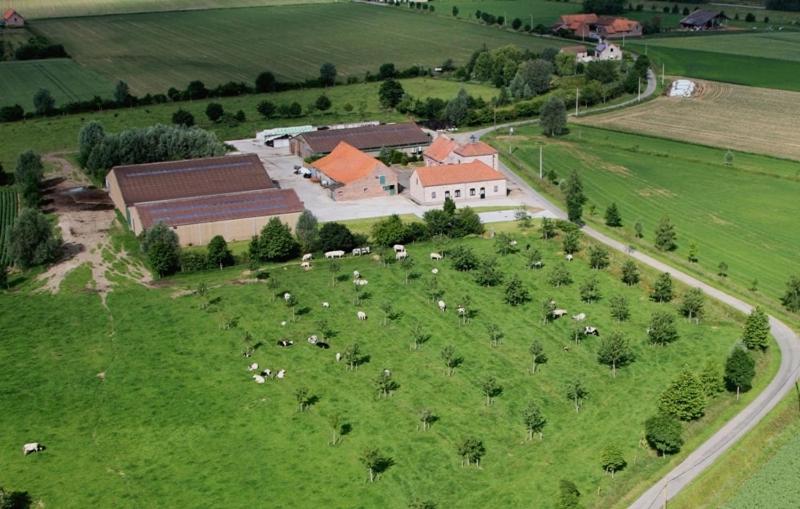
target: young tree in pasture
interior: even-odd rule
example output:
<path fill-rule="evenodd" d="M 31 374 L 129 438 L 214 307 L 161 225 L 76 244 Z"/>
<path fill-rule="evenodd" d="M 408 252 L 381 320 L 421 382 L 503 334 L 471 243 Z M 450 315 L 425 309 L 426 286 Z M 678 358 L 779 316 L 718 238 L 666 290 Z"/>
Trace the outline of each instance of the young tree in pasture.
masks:
<path fill-rule="evenodd" d="M 353 292 L 353 305 L 357 306 L 361 304 L 362 299 L 363 295 L 363 286 L 356 284 L 352 284 Z"/>
<path fill-rule="evenodd" d="M 321 65 L 319 73 L 319 79 L 320 83 L 323 87 L 327 87 L 334 86 L 337 75 L 337 70 L 334 64 L 330 63 L 325 63 Z"/>
<path fill-rule="evenodd" d="M 457 355 L 454 345 L 446 345 L 442 350 L 440 354 L 446 368 L 447 375 L 450 376 L 454 375 L 455 369 L 462 363 L 462 358 Z"/>
<path fill-rule="evenodd" d="M 553 95 L 542 107 L 540 113 L 540 123 L 543 132 L 546 136 L 551 137 L 560 135 L 565 132 L 567 121 L 566 105 L 562 99 Z"/>
<path fill-rule="evenodd" d="M 171 119 L 173 124 L 179 126 L 187 128 L 195 125 L 195 120 L 193 115 L 189 112 L 181 108 L 173 113 Z"/>
<path fill-rule="evenodd" d="M 338 275 L 341 270 L 341 264 L 337 259 L 333 259 L 328 262 L 328 268 L 331 275 L 331 286 L 333 287 L 335 286 Z"/>
<path fill-rule="evenodd" d="M 449 254 L 449 258 L 452 265 L 456 270 L 464 272 L 473 270 L 478 267 L 479 261 L 477 257 L 471 249 L 467 247 L 459 245 L 454 248 Z"/>
<path fill-rule="evenodd" d="M 547 282 L 552 286 L 558 288 L 558 287 L 570 285 L 573 281 L 570 273 L 565 264 L 562 262 L 553 267 L 548 275 Z"/>
<path fill-rule="evenodd" d="M 488 323 L 486 326 L 487 331 L 490 341 L 490 346 L 494 347 L 498 346 L 502 339 L 504 334 L 498 325 L 494 323 Z"/>
<path fill-rule="evenodd" d="M 263 100 L 258 103 L 256 108 L 259 114 L 260 114 L 265 118 L 270 118 L 276 114 L 277 108 L 275 104 L 267 100 Z"/>
<path fill-rule="evenodd" d="M 263 261 L 285 261 L 297 256 L 300 247 L 294 238 L 288 225 L 284 223 L 277 217 L 272 217 L 262 229 L 259 239 L 259 259 Z"/>
<path fill-rule="evenodd" d="M 795 313 L 800 312 L 800 276 L 794 276 L 790 277 L 786 285 L 786 291 L 781 298 L 782 305 L 789 311 Z"/>
<path fill-rule="evenodd" d="M 723 278 L 727 277 L 728 275 L 728 265 L 724 261 L 719 263 L 717 275 Z"/>
<path fill-rule="evenodd" d="M 615 473 L 624 469 L 628 465 L 620 449 L 615 445 L 607 445 L 603 450 L 601 454 L 601 465 L 604 471 L 610 474 L 613 480 Z"/>
<path fill-rule="evenodd" d="M 706 403 L 705 391 L 701 382 L 693 372 L 685 368 L 662 394 L 659 401 L 659 412 L 666 414 L 671 415 L 683 421 L 691 421 L 703 417 Z"/>
<path fill-rule="evenodd" d="M 612 227 L 622 227 L 622 221 L 621 216 L 616 203 L 612 202 L 606 210 L 605 213 L 605 225 Z"/>
<path fill-rule="evenodd" d="M 267 93 L 276 91 L 277 85 L 277 81 L 273 73 L 269 71 L 262 71 L 257 77 L 255 81 L 255 91 L 258 93 Z"/>
<path fill-rule="evenodd" d="M 619 322 L 627 321 L 630 317 L 630 312 L 627 299 L 621 295 L 615 295 L 610 298 L 609 302 L 610 316 Z"/>
<path fill-rule="evenodd" d="M 361 453 L 360 459 L 362 463 L 368 471 L 369 477 L 369 482 L 374 482 L 376 476 L 386 470 L 391 464 L 391 459 L 384 457 L 378 449 L 370 448 Z"/>
<path fill-rule="evenodd" d="M 211 102 L 206 107 L 205 113 L 208 119 L 213 122 L 217 122 L 223 117 L 224 113 L 224 109 L 221 103 Z"/>
<path fill-rule="evenodd" d="M 737 402 L 741 392 L 748 392 L 752 387 L 752 380 L 755 375 L 755 362 L 749 352 L 740 348 L 735 348 L 726 361 L 725 368 L 724 380 L 727 387 L 730 391 L 736 390 Z"/>
<path fill-rule="evenodd" d="M 637 221 L 634 226 L 635 234 L 636 238 L 640 239 L 644 237 L 644 229 L 643 224 L 641 221 Z"/>
<path fill-rule="evenodd" d="M 360 363 L 362 358 L 359 344 L 356 342 L 346 347 L 342 354 L 342 358 L 346 365 L 348 370 L 355 370 Z"/>
<path fill-rule="evenodd" d="M 515 275 L 507 284 L 505 290 L 505 302 L 512 306 L 517 306 L 526 303 L 531 299 L 529 291 L 526 288 L 519 277 Z"/>
<path fill-rule="evenodd" d="M 383 313 L 383 318 L 382 325 L 384 326 L 388 325 L 389 321 L 395 316 L 395 311 L 393 306 L 391 302 L 387 301 L 381 303 L 380 308 Z"/>
<path fill-rule="evenodd" d="M 521 229 L 526 230 L 531 227 L 531 217 L 527 209 L 524 205 L 522 205 L 516 209 L 514 216 L 516 221 Z"/>
<path fill-rule="evenodd" d="M 18 267 L 24 269 L 54 261 L 60 254 L 62 245 L 61 238 L 55 233 L 54 226 L 43 213 L 33 209 L 23 209 L 11 227 L 8 237 L 8 255 Z"/>
<path fill-rule="evenodd" d="M 540 230 L 540 235 L 543 240 L 547 240 L 554 237 L 556 234 L 556 226 L 550 218 L 544 217 L 542 220 Z"/>
<path fill-rule="evenodd" d="M 160 221 L 159 223 L 149 229 L 144 231 L 141 236 L 141 247 L 147 258 L 150 266 L 155 272 L 157 276 L 162 277 L 172 274 L 179 269 L 181 250 L 177 234 L 170 228 Z"/>
<path fill-rule="evenodd" d="M 603 337 L 598 348 L 598 362 L 610 366 L 612 371 L 612 376 L 616 378 L 616 368 L 626 366 L 635 360 L 635 356 L 626 337 L 621 332 L 615 331 Z"/>
<path fill-rule="evenodd" d="M 314 104 L 318 110 L 323 112 L 328 110 L 331 108 L 332 104 L 331 100 L 324 94 L 321 94 L 316 100 Z"/>
<path fill-rule="evenodd" d="M 462 459 L 462 468 L 465 461 L 467 466 L 471 465 L 473 463 L 478 467 L 480 467 L 480 460 L 485 454 L 485 447 L 479 439 L 470 437 L 465 439 L 460 442 L 457 448 L 458 452 Z"/>
<path fill-rule="evenodd" d="M 574 405 L 576 413 L 578 413 L 583 402 L 583 400 L 590 394 L 580 379 L 574 379 L 567 384 L 566 393 L 566 397 L 572 401 Z"/>
<path fill-rule="evenodd" d="M 420 423 L 419 427 L 423 431 L 427 431 L 436 420 L 437 418 L 433 411 L 427 408 L 424 408 L 419 411 L 418 416 Z"/>
<path fill-rule="evenodd" d="M 556 308 L 556 302 L 551 298 L 549 297 L 544 300 L 542 304 L 541 311 L 542 323 L 546 324 L 553 319 L 553 313 Z"/>
<path fill-rule="evenodd" d="M 768 339 L 770 330 L 769 321 L 768 317 L 761 306 L 755 307 L 746 320 L 742 337 L 742 342 L 748 349 L 752 350 L 759 349 L 763 351 L 767 349 L 769 343 Z"/>
<path fill-rule="evenodd" d="M 209 242 L 207 250 L 208 250 L 207 257 L 209 264 L 213 266 L 217 266 L 221 269 L 226 266 L 232 265 L 234 261 L 234 258 L 224 238 L 220 235 L 216 235 Z"/>
<path fill-rule="evenodd" d="M 535 433 L 539 434 L 539 439 L 543 440 L 543 429 L 546 425 L 547 421 L 538 405 L 531 401 L 523 410 L 522 419 L 524 425 L 527 432 L 527 439 L 528 441 L 532 440 L 534 432 Z"/>
<path fill-rule="evenodd" d="M 580 503 L 580 498 L 581 494 L 575 484 L 571 481 L 563 479 L 559 481 L 559 495 L 556 506 L 556 509 L 582 509 L 583 507 Z"/>
<path fill-rule="evenodd" d="M 590 263 L 590 267 L 594 269 L 603 269 L 609 266 L 609 252 L 605 247 L 597 245 L 591 245 L 588 250 Z"/>
<path fill-rule="evenodd" d="M 659 311 L 652 314 L 647 332 L 650 343 L 657 345 L 663 346 L 677 340 L 679 336 L 675 322 L 675 316 L 666 312 Z"/>
<path fill-rule="evenodd" d="M 621 279 L 625 284 L 629 286 L 633 286 L 637 284 L 640 280 L 639 270 L 636 264 L 633 260 L 627 259 L 623 264 L 621 269 L 622 273 Z"/>
<path fill-rule="evenodd" d="M 390 371 L 385 369 L 375 378 L 375 385 L 379 397 L 385 398 L 390 396 L 392 392 L 393 392 L 399 388 L 399 384 L 394 380 Z"/>
<path fill-rule="evenodd" d="M 396 107 L 402 100 L 405 94 L 403 87 L 399 82 L 393 79 L 386 79 L 381 85 L 378 92 L 380 105 L 385 109 L 391 109 Z"/>
<path fill-rule="evenodd" d="M 582 208 L 586 201 L 586 197 L 583 192 L 583 188 L 582 183 L 577 173 L 574 169 L 565 182 L 565 197 L 567 206 L 568 218 L 571 222 L 578 224 L 582 224 Z"/>
<path fill-rule="evenodd" d="M 540 269 L 543 265 L 543 261 L 541 252 L 536 247 L 526 252 L 526 267 L 530 269 Z"/>
<path fill-rule="evenodd" d="M 494 376 L 487 376 L 480 382 L 481 390 L 483 394 L 486 398 L 486 405 L 489 406 L 492 404 L 495 397 L 501 394 L 502 388 L 498 383 Z"/>
<path fill-rule="evenodd" d="M 650 296 L 651 300 L 661 303 L 670 302 L 673 298 L 673 293 L 672 280 L 670 274 L 664 271 L 655 282 Z"/>
<path fill-rule="evenodd" d="M 459 304 L 463 309 L 463 313 L 460 313 L 460 317 L 459 317 L 461 325 L 467 325 L 469 322 L 472 315 L 473 310 L 472 305 L 472 299 L 468 293 L 462 297 Z"/>
<path fill-rule="evenodd" d="M 501 232 L 496 235 L 494 240 L 494 244 L 495 252 L 500 255 L 504 256 L 515 253 L 517 252 L 517 248 L 513 243 L 513 239 L 507 233 Z"/>
<path fill-rule="evenodd" d="M 693 242 L 691 242 L 689 248 L 689 252 L 687 258 L 690 263 L 697 263 L 699 260 L 697 252 L 698 250 L 697 245 Z"/>
<path fill-rule="evenodd" d="M 715 362 L 709 359 L 699 376 L 702 385 L 707 399 L 711 398 L 725 389 L 725 384 L 720 366 Z"/>
<path fill-rule="evenodd" d="M 531 373 L 535 374 L 538 365 L 547 363 L 548 359 L 547 355 L 544 350 L 543 346 L 539 340 L 534 340 L 531 344 L 529 348 L 529 352 L 531 356 Z"/>
<path fill-rule="evenodd" d="M 405 257 L 400 262 L 400 266 L 404 273 L 404 284 L 408 285 L 415 263 L 412 257 Z"/>
<path fill-rule="evenodd" d="M 421 323 L 417 322 L 412 327 L 410 332 L 412 337 L 413 345 L 413 350 L 419 350 L 425 342 L 426 342 L 430 339 L 430 335 L 426 331 L 424 327 Z"/>
<path fill-rule="evenodd" d="M 327 338 L 333 335 L 334 332 L 331 327 L 327 319 L 322 318 L 316 321 L 315 324 L 316 328 L 320 335 L 323 341 Z"/>
<path fill-rule="evenodd" d="M 503 280 L 503 273 L 498 266 L 495 258 L 487 257 L 480 261 L 478 269 L 475 273 L 475 282 L 481 286 L 488 287 L 498 286 Z"/>
<path fill-rule="evenodd" d="M 38 115 L 47 115 L 53 112 L 55 108 L 55 100 L 49 90 L 45 89 L 40 89 L 34 94 L 33 99 L 34 109 Z"/>
<path fill-rule="evenodd" d="M 288 299 L 284 297 L 284 302 L 286 306 L 291 312 L 291 321 L 295 321 L 296 318 L 295 309 L 298 304 L 298 300 L 294 294 L 290 294 Z"/>
<path fill-rule="evenodd" d="M 581 231 L 576 230 L 572 230 L 565 233 L 562 243 L 562 248 L 565 254 L 572 254 L 577 253 L 580 249 L 580 242 L 582 235 Z"/>
<path fill-rule="evenodd" d="M 676 241 L 677 237 L 674 226 L 671 222 L 669 218 L 665 216 L 660 221 L 655 232 L 655 247 L 661 251 L 671 251 L 677 248 Z"/>
<path fill-rule="evenodd" d="M 431 302 L 435 303 L 443 296 L 444 292 L 439 286 L 438 279 L 435 277 L 430 277 L 427 281 L 425 286 L 425 290 L 426 294 L 431 301 Z"/>
<path fill-rule="evenodd" d="M 307 387 L 299 387 L 295 392 L 295 397 L 298 404 L 298 412 L 304 412 L 308 407 L 311 403 L 313 397 Z"/>
<path fill-rule="evenodd" d="M 311 211 L 306 209 L 301 214 L 298 219 L 295 229 L 295 234 L 300 247 L 304 253 L 308 253 L 314 250 L 318 244 L 319 236 L 319 228 L 318 219 Z"/>
<path fill-rule="evenodd" d="M 704 312 L 705 296 L 703 292 L 700 288 L 692 288 L 684 294 L 680 307 L 680 313 L 691 321 L 694 320 L 696 324 L 703 316 Z"/>
<path fill-rule="evenodd" d="M 682 425 L 678 419 L 670 415 L 659 414 L 650 418 L 645 421 L 645 437 L 649 445 L 654 449 L 662 456 L 678 452 L 683 444 L 682 431 Z"/>
<path fill-rule="evenodd" d="M 332 439 L 330 443 L 333 446 L 337 444 L 339 440 L 339 435 L 341 431 L 344 421 L 343 417 L 338 413 L 333 413 L 327 416 L 327 421 L 331 428 L 332 432 Z"/>
<path fill-rule="evenodd" d="M 599 281 L 596 276 L 592 275 L 582 283 L 579 289 L 581 300 L 585 302 L 595 302 L 601 299 L 601 295 Z"/>

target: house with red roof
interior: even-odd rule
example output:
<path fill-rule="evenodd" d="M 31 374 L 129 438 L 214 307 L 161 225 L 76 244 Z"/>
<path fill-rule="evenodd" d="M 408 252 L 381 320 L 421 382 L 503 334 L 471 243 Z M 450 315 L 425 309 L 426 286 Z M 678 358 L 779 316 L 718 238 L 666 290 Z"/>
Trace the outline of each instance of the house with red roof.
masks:
<path fill-rule="evenodd" d="M 626 18 L 610 16 L 600 16 L 590 13 L 583 14 L 562 15 L 552 28 L 553 33 L 566 32 L 575 37 L 606 39 L 642 36 L 642 26 L 640 22 Z"/>
<path fill-rule="evenodd" d="M 350 200 L 394 195 L 398 193 L 398 179 L 396 173 L 379 160 L 363 152 L 345 141 L 340 141 L 328 155 L 311 163 L 313 173 L 323 186 L 329 189 L 331 198 L 337 201 Z"/>
<path fill-rule="evenodd" d="M 507 193 L 506 180 L 503 174 L 479 160 L 457 164 L 444 164 L 417 168 L 412 175 L 409 182 L 411 199 L 422 205 L 440 205 L 449 197 L 457 203 L 467 201 L 474 201 L 493 198 L 505 198 Z"/>
<path fill-rule="evenodd" d="M 445 134 L 440 134 L 433 142 L 423 153 L 423 158 L 426 166 L 433 166 L 453 164 L 458 164 L 479 161 L 496 170 L 498 167 L 498 155 L 497 150 L 485 143 L 473 139 L 468 143 L 460 144 Z"/>
<path fill-rule="evenodd" d="M 16 28 L 25 27 L 25 20 L 16 10 L 12 9 L 7 9 L 3 14 L 2 22 L 5 27 Z"/>

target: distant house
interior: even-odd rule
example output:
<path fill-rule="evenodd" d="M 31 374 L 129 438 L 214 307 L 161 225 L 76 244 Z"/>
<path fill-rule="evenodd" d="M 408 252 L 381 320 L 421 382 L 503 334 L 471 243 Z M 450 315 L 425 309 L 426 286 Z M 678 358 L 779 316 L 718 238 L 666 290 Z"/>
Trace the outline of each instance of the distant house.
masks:
<path fill-rule="evenodd" d="M 216 235 L 221 235 L 228 241 L 247 240 L 258 234 L 271 218 L 276 217 L 293 228 L 304 207 L 294 190 L 277 188 L 256 155 L 249 154 L 112 167 L 106 178 L 106 187 L 113 202 L 136 235 L 160 222 L 172 228 L 178 236 L 181 245 L 205 245 Z"/>
<path fill-rule="evenodd" d="M 438 205 L 444 203 L 446 198 L 451 198 L 456 202 L 505 197 L 507 192 L 505 176 L 479 160 L 467 163 L 420 167 L 415 170 L 410 179 L 410 197 L 418 203 L 425 205 Z"/>
<path fill-rule="evenodd" d="M 412 152 L 420 152 L 430 144 L 430 137 L 414 123 L 396 123 L 337 129 L 325 129 L 304 133 L 297 136 L 291 141 L 291 152 L 303 158 L 331 153 L 340 142 L 344 142 L 362 151 L 376 154 L 383 148 L 387 148 Z"/>
<path fill-rule="evenodd" d="M 346 142 L 342 140 L 329 154 L 311 164 L 315 176 L 320 179 L 321 184 L 330 190 L 331 198 L 338 201 L 394 195 L 398 192 L 398 178 L 394 171 L 379 160 L 363 152 Z"/>
<path fill-rule="evenodd" d="M 582 14 L 562 15 L 557 23 L 552 26 L 553 32 L 567 32 L 575 37 L 604 39 L 611 38 L 638 37 L 642 35 L 642 25 L 638 21 L 620 17 L 606 16 L 601 16 L 591 13 L 589 14 Z"/>
<path fill-rule="evenodd" d="M 588 14 L 572 14 L 560 16 L 559 20 L 552 28 L 553 32 L 560 32 L 565 31 L 570 33 L 574 36 L 583 38 L 591 36 L 591 26 L 597 23 L 599 17 L 595 14 L 592 13 Z"/>
<path fill-rule="evenodd" d="M 3 22 L 4 26 L 9 27 L 16 28 L 25 26 L 25 20 L 18 12 L 13 9 L 7 9 L 3 15 Z"/>
<path fill-rule="evenodd" d="M 449 164 L 458 164 L 479 161 L 494 169 L 498 168 L 498 154 L 497 150 L 483 142 L 473 140 L 468 143 L 461 144 L 446 135 L 440 134 L 427 149 L 423 152 L 423 156 L 426 166 L 433 166 Z"/>
<path fill-rule="evenodd" d="M 585 63 L 591 62 L 597 60 L 621 60 L 622 56 L 622 51 L 619 46 L 602 41 L 591 51 L 584 46 L 570 46 L 562 48 L 559 52 L 574 55 L 576 62 Z"/>
<path fill-rule="evenodd" d="M 575 56 L 575 62 L 586 62 L 591 60 L 588 48 L 582 45 L 576 45 L 574 46 L 568 46 L 560 48 L 560 53 L 562 53 Z"/>
<path fill-rule="evenodd" d="M 704 30 L 717 29 L 723 26 L 725 21 L 729 19 L 722 11 L 695 10 L 695 11 L 682 19 L 681 18 L 680 24 L 682 28 L 699 31 Z"/>

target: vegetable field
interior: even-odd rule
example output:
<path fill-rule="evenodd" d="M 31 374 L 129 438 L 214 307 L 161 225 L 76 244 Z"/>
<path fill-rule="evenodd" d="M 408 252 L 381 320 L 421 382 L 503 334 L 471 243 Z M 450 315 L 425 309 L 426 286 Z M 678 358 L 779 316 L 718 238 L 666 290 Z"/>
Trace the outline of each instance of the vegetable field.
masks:
<path fill-rule="evenodd" d="M 0 106 L 19 104 L 27 111 L 33 110 L 33 95 L 40 89 L 48 89 L 58 105 L 68 102 L 91 99 L 95 95 L 108 98 L 112 95 L 114 86 L 112 82 L 68 59 L 50 59 L 42 60 L 0 62 Z"/>
<path fill-rule="evenodd" d="M 660 97 L 639 106 L 579 119 L 580 123 L 636 133 L 646 134 L 742 151 L 759 153 L 800 160 L 800 139 L 797 135 L 797 123 L 800 116 L 800 93 L 772 89 L 748 87 L 696 79 L 697 87 L 692 98 Z"/>
<path fill-rule="evenodd" d="M 10 260 L 8 258 L 6 250 L 7 248 L 7 239 L 8 233 L 13 223 L 17 216 L 18 208 L 17 194 L 15 188 L 4 186 L 0 188 L 0 264 L 9 264 Z"/>
<path fill-rule="evenodd" d="M 726 505 L 726 509 L 747 509 L 759 507 L 768 507 L 772 509 L 791 509 L 795 508 L 800 497 L 800 485 L 797 481 L 797 476 L 800 471 L 800 435 L 795 435 L 793 439 L 778 450 L 775 456 L 742 485 L 737 495 Z"/>
<path fill-rule="evenodd" d="M 559 42 L 409 11 L 407 8 L 392 8 L 351 3 L 327 4 L 212 10 L 45 20 L 37 22 L 37 29 L 53 40 L 63 44 L 76 61 L 113 81 L 120 79 L 127 81 L 135 93 L 165 93 L 169 87 L 183 88 L 192 80 L 200 80 L 211 86 L 232 80 L 252 83 L 260 71 L 271 70 L 282 80 L 291 81 L 317 77 L 321 63 L 330 62 L 336 64 L 340 81 L 351 75 L 362 77 L 366 71 L 376 72 L 381 63 L 393 62 L 400 70 L 414 65 L 437 66 L 449 58 L 463 64 L 473 51 L 485 44 L 490 48 L 510 44 L 534 50 L 563 45 Z"/>

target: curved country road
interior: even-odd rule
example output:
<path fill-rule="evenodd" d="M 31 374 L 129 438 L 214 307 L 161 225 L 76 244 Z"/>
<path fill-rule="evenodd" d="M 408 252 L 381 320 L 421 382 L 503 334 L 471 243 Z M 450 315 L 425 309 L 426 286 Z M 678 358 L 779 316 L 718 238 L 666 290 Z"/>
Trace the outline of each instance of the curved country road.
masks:
<path fill-rule="evenodd" d="M 631 505 L 631 509 L 652 509 L 666 507 L 666 503 L 710 465 L 756 424 L 793 388 L 800 371 L 800 342 L 795 332 L 780 320 L 770 316 L 770 328 L 781 352 L 781 363 L 775 378 L 756 398 L 666 475 L 658 481 Z M 750 313 L 752 306 L 738 298 L 725 293 L 644 253 L 629 250 L 628 246 L 590 227 L 583 227 L 584 234 L 661 272 L 669 272 L 673 277 L 688 285 L 702 289 L 706 294 L 744 313 Z M 566 219 L 566 214 L 550 201 L 535 190 L 501 162 L 500 169 L 511 183 L 516 184 L 528 197 L 542 205 L 557 217 Z M 497 129 L 516 124 L 507 124 L 494 128 L 489 128 L 471 133 L 477 137 Z M 654 75 L 651 81 L 654 90 L 655 81 Z"/>

